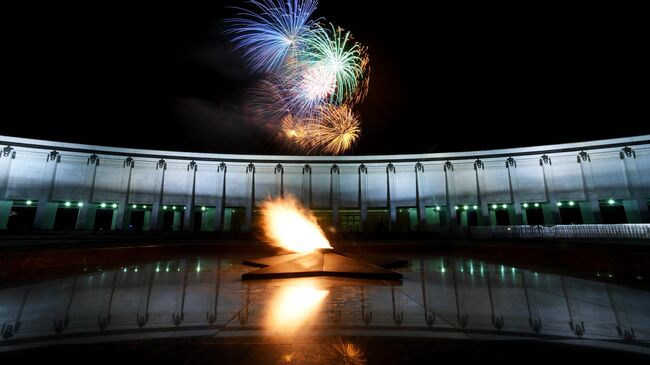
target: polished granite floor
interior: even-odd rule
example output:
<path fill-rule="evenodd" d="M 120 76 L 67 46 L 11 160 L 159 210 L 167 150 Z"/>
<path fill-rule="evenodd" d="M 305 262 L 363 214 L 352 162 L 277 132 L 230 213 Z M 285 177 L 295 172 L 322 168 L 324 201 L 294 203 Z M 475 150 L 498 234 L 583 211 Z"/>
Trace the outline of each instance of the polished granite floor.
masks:
<path fill-rule="evenodd" d="M 132 348 L 172 348 L 181 343 L 191 356 L 202 359 L 207 350 L 187 350 L 208 343 L 212 352 L 220 352 L 222 358 L 233 357 L 233 363 L 338 363 L 334 359 L 349 359 L 351 363 L 393 363 L 389 359 L 401 350 L 406 353 L 436 351 L 455 349 L 454 356 L 476 354 L 486 351 L 497 357 L 510 353 L 526 353 L 531 345 L 544 354 L 565 353 L 556 346 L 588 349 L 592 357 L 603 351 L 632 356 L 650 355 L 650 291 L 606 283 L 607 272 L 594 272 L 593 279 L 531 270 L 473 258 L 424 254 L 406 256 L 409 265 L 396 270 L 403 274 L 403 281 L 314 278 L 241 281 L 241 275 L 256 269 L 242 264 L 242 260 L 252 258 L 251 254 L 225 254 L 221 255 L 184 256 L 106 270 L 89 268 L 64 278 L 3 287 L 0 291 L 1 352 L 11 355 L 50 351 L 53 345 L 60 349 L 85 343 L 85 349 L 106 348 L 108 343 L 118 353 L 127 344 Z M 378 354 L 397 345 L 404 345 L 377 359 Z"/>

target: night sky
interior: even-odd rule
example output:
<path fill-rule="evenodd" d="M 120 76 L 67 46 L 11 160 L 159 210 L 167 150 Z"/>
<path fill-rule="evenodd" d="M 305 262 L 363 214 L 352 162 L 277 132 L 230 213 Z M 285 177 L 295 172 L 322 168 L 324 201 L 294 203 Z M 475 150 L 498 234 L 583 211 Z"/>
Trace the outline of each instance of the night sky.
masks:
<path fill-rule="evenodd" d="M 648 75 L 647 28 L 640 9 L 508 7 L 419 8 L 420 2 L 394 2 L 392 7 L 378 6 L 373 2 L 322 0 L 316 14 L 352 32 L 357 40 L 370 48 L 371 80 L 368 98 L 357 108 L 362 117 L 363 135 L 351 154 L 389 154 L 473 150 L 580 141 L 650 133 L 647 102 Z M 288 153 L 271 139 L 263 126 L 245 120 L 243 110 L 245 92 L 256 80 L 222 34 L 223 19 L 234 12 L 225 5 L 242 5 L 242 0 L 213 1 L 206 5 L 163 5 L 147 8 L 119 7 L 41 7 L 33 4 L 21 9 L 4 9 L 2 18 L 3 104 L 0 134 L 92 144 L 220 153 Z"/>

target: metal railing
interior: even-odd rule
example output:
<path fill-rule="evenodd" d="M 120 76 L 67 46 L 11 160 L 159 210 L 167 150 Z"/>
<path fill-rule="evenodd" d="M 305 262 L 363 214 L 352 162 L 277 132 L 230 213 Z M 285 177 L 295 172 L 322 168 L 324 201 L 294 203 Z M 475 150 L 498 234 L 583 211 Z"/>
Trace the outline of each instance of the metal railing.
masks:
<path fill-rule="evenodd" d="M 535 239 L 571 239 L 575 238 L 584 239 L 605 239 L 609 238 L 618 239 L 650 239 L 650 224 L 582 224 L 580 225 L 559 225 L 547 227 L 538 225 L 536 226 L 484 226 L 470 227 L 470 236 L 473 238 L 512 238 Z"/>

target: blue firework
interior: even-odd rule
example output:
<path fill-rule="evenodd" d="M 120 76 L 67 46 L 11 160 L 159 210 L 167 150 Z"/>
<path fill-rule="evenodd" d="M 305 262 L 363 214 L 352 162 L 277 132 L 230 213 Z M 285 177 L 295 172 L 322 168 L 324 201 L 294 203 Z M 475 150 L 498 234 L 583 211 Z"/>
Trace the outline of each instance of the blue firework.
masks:
<path fill-rule="evenodd" d="M 303 41 L 303 36 L 309 29 L 311 23 L 309 19 L 317 7 L 317 0 L 252 0 L 248 1 L 254 9 L 236 8 L 239 12 L 234 18 L 227 19 L 228 26 L 226 33 L 231 34 L 235 48 L 241 50 L 248 62 L 249 66 L 253 72 L 266 72 L 277 71 L 290 55 L 292 50 L 296 50 L 300 48 Z"/>

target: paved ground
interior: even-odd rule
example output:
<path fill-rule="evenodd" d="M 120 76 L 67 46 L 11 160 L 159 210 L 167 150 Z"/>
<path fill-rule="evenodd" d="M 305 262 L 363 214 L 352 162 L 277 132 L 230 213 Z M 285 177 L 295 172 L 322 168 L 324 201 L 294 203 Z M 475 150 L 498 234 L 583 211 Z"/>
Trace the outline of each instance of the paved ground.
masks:
<path fill-rule="evenodd" d="M 107 353 L 109 348 L 118 350 L 107 354 L 106 359 L 137 358 L 205 362 L 214 355 L 229 363 L 317 363 L 327 356 L 340 356 L 341 350 L 361 354 L 371 363 L 394 363 L 396 358 L 425 361 L 433 356 L 443 359 L 515 359 L 527 355 L 535 359 L 551 359 L 553 354 L 565 353 L 577 359 L 650 353 L 650 291 L 619 285 L 607 280 L 619 275 L 612 271 L 593 272 L 590 279 L 541 267 L 529 268 L 523 259 L 521 265 L 502 262 L 493 256 L 484 258 L 451 253 L 403 252 L 410 265 L 398 269 L 404 276 L 402 283 L 348 279 L 286 279 L 250 282 L 241 282 L 241 275 L 255 269 L 241 264 L 242 260 L 266 255 L 268 251 L 235 244 L 246 252 L 210 252 L 210 246 L 201 246 L 194 251 L 190 247 L 122 249 L 117 257 L 112 250 L 104 259 L 112 262 L 103 266 L 68 266 L 55 277 L 34 277 L 29 282 L 7 281 L 0 291 L 0 321 L 5 339 L 0 344 L 0 352 L 10 351 L 8 357 L 21 355 L 12 351 L 31 348 L 29 356 L 45 358 L 75 352 L 71 359 L 83 359 L 82 354 Z M 79 252 L 78 260 L 89 260 L 89 253 L 102 252 L 94 249 Z M 33 351 L 45 345 L 73 345 L 72 350 L 58 347 Z M 69 251 L 55 251 L 64 262 Z M 318 355 L 316 360 L 305 355 L 310 352 Z M 136 255 L 133 261 L 121 258 Z"/>

